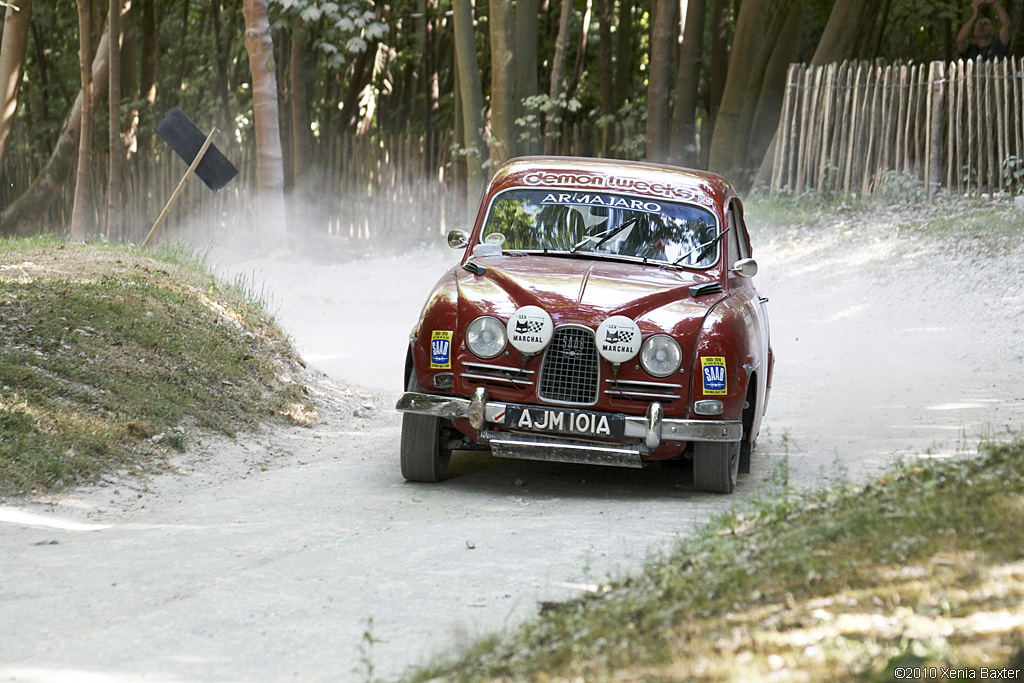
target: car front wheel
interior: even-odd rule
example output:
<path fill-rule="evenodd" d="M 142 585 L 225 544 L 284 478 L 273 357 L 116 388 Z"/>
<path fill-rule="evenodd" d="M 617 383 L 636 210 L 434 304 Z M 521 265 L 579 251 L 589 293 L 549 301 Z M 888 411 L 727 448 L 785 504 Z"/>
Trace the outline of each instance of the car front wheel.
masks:
<path fill-rule="evenodd" d="M 694 486 L 699 491 L 730 494 L 735 488 L 738 475 L 740 456 L 740 442 L 695 442 L 693 456 Z"/>
<path fill-rule="evenodd" d="M 400 449 L 401 473 L 407 481 L 433 483 L 441 481 L 445 476 L 452 452 L 448 446 L 450 435 L 450 422 L 442 418 L 426 415 L 407 413 L 403 416 L 403 423 Z M 408 390 L 419 391 L 414 372 L 408 383 Z"/>

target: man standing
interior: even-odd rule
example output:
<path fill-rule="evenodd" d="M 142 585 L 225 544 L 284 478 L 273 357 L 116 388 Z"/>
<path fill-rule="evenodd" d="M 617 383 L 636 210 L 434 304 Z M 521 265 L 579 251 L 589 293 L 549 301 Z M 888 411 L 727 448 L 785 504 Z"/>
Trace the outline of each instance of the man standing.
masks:
<path fill-rule="evenodd" d="M 962 26 L 957 37 L 957 44 L 961 57 L 968 60 L 980 57 L 985 60 L 1003 58 L 1007 56 L 1010 37 L 1010 17 L 998 0 L 973 0 L 973 14 Z M 986 5 L 994 7 L 1000 24 L 999 35 L 995 35 L 992 19 Z M 969 43 L 968 39 L 973 25 L 974 42 Z"/>

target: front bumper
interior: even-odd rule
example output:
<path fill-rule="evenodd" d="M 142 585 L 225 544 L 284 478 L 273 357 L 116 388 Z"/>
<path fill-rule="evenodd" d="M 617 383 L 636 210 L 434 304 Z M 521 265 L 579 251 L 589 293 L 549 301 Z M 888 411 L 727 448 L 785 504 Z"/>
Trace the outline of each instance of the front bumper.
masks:
<path fill-rule="evenodd" d="M 738 420 L 694 420 L 663 417 L 662 405 L 656 402 L 649 404 L 645 416 L 625 415 L 625 438 L 639 440 L 633 447 L 627 444 L 602 444 L 573 441 L 549 434 L 533 433 L 526 435 L 484 430 L 490 424 L 502 424 L 509 403 L 488 401 L 484 388 L 477 388 L 471 399 L 414 392 L 407 392 L 401 395 L 395 408 L 399 411 L 450 419 L 465 418 L 491 444 L 494 455 L 506 457 L 574 462 L 585 462 L 639 467 L 641 455 L 648 454 L 664 441 L 687 442 L 691 441 L 714 442 L 727 442 L 738 441 L 742 438 L 742 423 Z"/>

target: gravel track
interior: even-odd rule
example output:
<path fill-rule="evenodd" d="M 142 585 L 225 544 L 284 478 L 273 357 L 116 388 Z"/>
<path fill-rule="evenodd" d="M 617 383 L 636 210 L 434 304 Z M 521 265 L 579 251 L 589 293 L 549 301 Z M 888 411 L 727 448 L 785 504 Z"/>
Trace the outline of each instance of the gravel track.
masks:
<path fill-rule="evenodd" d="M 514 625 L 537 611 L 539 602 L 568 598 L 611 576 L 636 569 L 717 513 L 775 487 L 787 463 L 790 483 L 814 487 L 833 479 L 867 480 L 901 455 L 962 456 L 976 452 L 979 439 L 1020 434 L 1024 425 L 1024 254 L 1019 247 L 995 261 L 970 257 L 969 242 L 931 243 L 905 235 L 884 217 L 804 231 L 752 229 L 760 292 L 768 297 L 777 362 L 772 399 L 752 467 L 732 498 L 696 493 L 687 470 L 657 467 L 637 471 L 501 460 L 469 453 L 453 460 L 451 478 L 439 486 L 407 484 L 397 470 L 400 416 L 394 412 L 408 332 L 431 285 L 458 255 L 434 249 L 409 257 L 370 258 L 343 264 L 240 260 L 214 252 L 226 273 L 247 275 L 269 291 L 281 321 L 315 371 L 305 379 L 321 393 L 321 421 L 314 429 L 290 428 L 235 440 L 206 438 L 178 461 L 177 471 L 142 482 L 116 481 L 43 500 L 0 503 L 0 679 L 38 683 L 149 681 L 358 681 L 393 677 L 476 636 Z"/>

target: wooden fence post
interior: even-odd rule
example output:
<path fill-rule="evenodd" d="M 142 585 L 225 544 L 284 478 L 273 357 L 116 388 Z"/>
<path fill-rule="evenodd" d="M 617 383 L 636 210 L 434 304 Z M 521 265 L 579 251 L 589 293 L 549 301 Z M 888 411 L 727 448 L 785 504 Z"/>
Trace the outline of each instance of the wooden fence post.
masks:
<path fill-rule="evenodd" d="M 926 174 L 926 185 L 929 199 L 934 198 L 941 184 L 941 175 L 943 119 L 945 84 L 945 62 L 934 61 L 930 63 L 929 77 L 928 106 L 928 118 L 926 152 L 927 159 Z"/>

